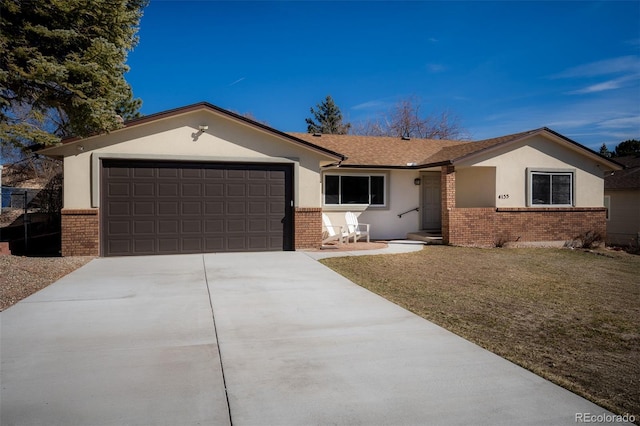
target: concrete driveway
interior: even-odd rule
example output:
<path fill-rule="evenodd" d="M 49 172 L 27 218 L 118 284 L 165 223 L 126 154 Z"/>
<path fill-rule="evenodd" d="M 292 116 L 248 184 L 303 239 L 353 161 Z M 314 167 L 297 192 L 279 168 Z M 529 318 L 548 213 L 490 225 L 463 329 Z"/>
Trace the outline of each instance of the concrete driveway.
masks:
<path fill-rule="evenodd" d="M 301 252 L 218 254 L 97 259 L 47 288 L 1 313 L 1 380 L 0 424 L 7 425 L 342 425 L 576 424 L 576 413 L 610 414 L 601 408 L 357 286 Z"/>

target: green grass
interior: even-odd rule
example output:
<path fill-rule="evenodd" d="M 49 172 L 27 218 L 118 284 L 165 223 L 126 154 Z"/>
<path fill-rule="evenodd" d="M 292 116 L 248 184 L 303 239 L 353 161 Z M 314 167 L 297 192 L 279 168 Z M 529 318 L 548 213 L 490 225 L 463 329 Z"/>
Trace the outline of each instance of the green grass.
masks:
<path fill-rule="evenodd" d="M 640 420 L 640 257 L 621 252 L 606 251 L 592 252 L 563 249 L 478 249 L 428 245 L 423 251 L 409 254 L 380 256 L 360 256 L 326 259 L 323 263 L 360 285 L 463 337 L 619 414 L 632 414 Z"/>

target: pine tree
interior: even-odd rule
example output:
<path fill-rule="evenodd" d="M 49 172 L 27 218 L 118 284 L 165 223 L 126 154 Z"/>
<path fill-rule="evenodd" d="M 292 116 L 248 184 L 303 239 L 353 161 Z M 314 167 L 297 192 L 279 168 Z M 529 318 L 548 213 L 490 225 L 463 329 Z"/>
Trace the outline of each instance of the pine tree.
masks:
<path fill-rule="evenodd" d="M 69 135 L 82 136 L 112 130 L 121 126 L 123 115 L 135 117 L 141 101 L 133 99 L 131 89 L 123 75 L 129 70 L 125 64 L 127 55 L 137 43 L 137 30 L 143 10 L 149 0 L 68 0 L 62 1 L 40 0 L 0 0 L 0 137 L 3 145 L 24 146 L 35 144 L 52 144 Z"/>
<path fill-rule="evenodd" d="M 599 151 L 599 154 L 605 157 L 611 157 L 611 153 L 608 149 L 605 143 L 603 143 Z"/>
<path fill-rule="evenodd" d="M 343 123 L 342 113 L 329 94 L 324 101 L 316 105 L 317 109 L 311 108 L 310 110 L 313 115 L 313 118 L 306 118 L 305 120 L 308 126 L 307 129 L 308 133 L 337 134 L 347 134 L 351 126 L 349 123 Z"/>
<path fill-rule="evenodd" d="M 630 139 L 620 143 L 615 147 L 614 154 L 615 157 L 632 156 L 632 155 L 639 156 L 640 154 L 640 141 L 635 139 Z"/>

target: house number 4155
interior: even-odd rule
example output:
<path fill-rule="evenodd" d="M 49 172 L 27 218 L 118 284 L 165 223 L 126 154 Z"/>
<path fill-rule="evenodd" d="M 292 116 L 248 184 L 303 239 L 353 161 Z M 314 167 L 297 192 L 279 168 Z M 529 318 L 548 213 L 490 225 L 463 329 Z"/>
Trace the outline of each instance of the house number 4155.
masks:
<path fill-rule="evenodd" d="M 499 196 L 498 194 L 498 199 L 509 199 L 509 194 L 500 194 Z"/>

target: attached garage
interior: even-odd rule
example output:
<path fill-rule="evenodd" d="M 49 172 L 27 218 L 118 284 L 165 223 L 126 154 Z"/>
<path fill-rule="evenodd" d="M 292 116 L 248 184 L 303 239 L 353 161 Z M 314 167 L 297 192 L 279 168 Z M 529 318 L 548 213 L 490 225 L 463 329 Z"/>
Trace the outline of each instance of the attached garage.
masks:
<path fill-rule="evenodd" d="M 337 166 L 346 158 L 342 154 L 205 102 L 133 119 L 114 131 L 83 138 L 67 138 L 58 145 L 46 148 L 38 152 L 64 161 L 64 207 L 61 212 L 61 250 L 63 256 L 124 256 L 173 254 L 296 250 L 321 247 L 322 237 L 321 173 L 324 168 Z"/>
<path fill-rule="evenodd" d="M 101 256 L 114 256 L 222 252 L 293 250 L 293 190 L 291 165 L 262 163 L 253 164 L 152 161 L 103 159 L 101 175 Z"/>

